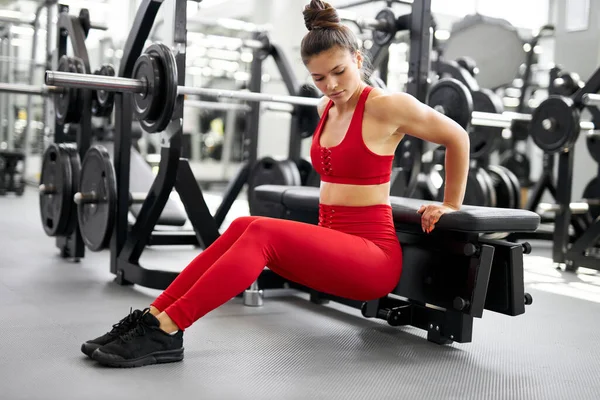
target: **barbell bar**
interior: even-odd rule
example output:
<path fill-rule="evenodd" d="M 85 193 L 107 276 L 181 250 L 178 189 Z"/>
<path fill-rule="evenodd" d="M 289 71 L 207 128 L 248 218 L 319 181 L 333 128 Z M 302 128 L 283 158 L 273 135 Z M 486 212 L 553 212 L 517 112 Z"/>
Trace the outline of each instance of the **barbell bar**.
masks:
<path fill-rule="evenodd" d="M 600 94 L 587 93 L 582 96 L 582 100 L 583 104 L 590 106 L 600 106 Z"/>
<path fill-rule="evenodd" d="M 46 71 L 45 78 L 46 84 L 59 87 L 76 88 L 145 94 L 150 92 L 147 82 L 137 79 L 65 72 L 55 71 Z M 292 104 L 306 106 L 317 106 L 320 100 L 315 98 L 310 98 L 295 96 L 275 95 L 260 93 L 197 87 L 183 86 L 177 86 L 177 95 L 203 95 L 215 98 L 227 98 L 257 102 L 270 102 Z"/>
<path fill-rule="evenodd" d="M 30 95 L 37 95 L 44 96 L 55 93 L 60 93 L 64 91 L 64 89 L 54 86 L 47 86 L 43 85 L 39 86 L 33 85 L 22 84 L 0 83 L 0 92 L 5 93 L 19 94 Z"/>
<path fill-rule="evenodd" d="M 109 200 L 104 196 L 101 196 L 94 191 L 89 192 L 78 192 L 74 195 L 73 199 L 74 203 L 78 205 L 89 204 L 96 204 L 105 203 Z M 130 192 L 129 197 L 129 205 L 136 204 L 142 204 L 147 197 L 147 193 L 135 192 Z"/>

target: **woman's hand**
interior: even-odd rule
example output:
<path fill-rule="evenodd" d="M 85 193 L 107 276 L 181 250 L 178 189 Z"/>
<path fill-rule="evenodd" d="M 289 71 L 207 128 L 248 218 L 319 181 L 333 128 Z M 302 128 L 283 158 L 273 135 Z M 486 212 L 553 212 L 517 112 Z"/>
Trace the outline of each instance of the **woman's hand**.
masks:
<path fill-rule="evenodd" d="M 422 228 L 424 232 L 429 233 L 434 229 L 435 225 L 439 220 L 442 215 L 446 213 L 457 211 L 457 209 L 448 205 L 444 204 L 432 204 L 421 206 L 417 213 L 422 214 L 421 221 Z"/>

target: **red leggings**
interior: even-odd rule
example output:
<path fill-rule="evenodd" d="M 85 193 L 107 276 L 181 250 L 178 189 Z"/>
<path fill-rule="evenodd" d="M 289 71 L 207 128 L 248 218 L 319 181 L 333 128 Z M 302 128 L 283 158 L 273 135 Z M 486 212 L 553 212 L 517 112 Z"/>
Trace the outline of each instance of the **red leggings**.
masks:
<path fill-rule="evenodd" d="M 332 206 L 320 205 L 319 226 L 300 222 L 262 217 L 238 217 L 215 242 L 196 257 L 152 304 L 156 308 L 167 313 L 180 329 L 186 329 L 201 317 L 244 291 L 259 277 L 265 266 L 284 278 L 322 292 L 350 299 L 365 301 L 385 296 L 393 290 L 400 279 L 402 262 L 402 253 L 393 224 L 391 207 L 384 205 L 362 207 Z"/>

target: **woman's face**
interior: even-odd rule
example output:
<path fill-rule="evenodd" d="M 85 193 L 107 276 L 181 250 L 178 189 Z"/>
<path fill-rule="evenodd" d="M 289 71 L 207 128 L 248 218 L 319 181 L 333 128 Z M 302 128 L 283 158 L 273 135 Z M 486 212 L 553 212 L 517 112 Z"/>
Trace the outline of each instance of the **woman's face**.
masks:
<path fill-rule="evenodd" d="M 358 90 L 362 83 L 360 69 L 362 66 L 362 58 L 359 52 L 353 53 L 346 49 L 338 47 L 335 47 L 311 57 L 306 66 L 311 75 L 316 86 L 322 93 L 336 103 L 345 102 Z"/>

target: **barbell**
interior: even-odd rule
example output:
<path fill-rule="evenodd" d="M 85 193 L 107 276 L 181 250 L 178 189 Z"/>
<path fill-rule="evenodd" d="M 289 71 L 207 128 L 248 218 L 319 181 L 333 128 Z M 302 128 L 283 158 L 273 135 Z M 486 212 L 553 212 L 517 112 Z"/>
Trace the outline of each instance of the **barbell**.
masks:
<path fill-rule="evenodd" d="M 40 86 L 24 84 L 20 84 L 0 83 L 0 92 L 5 93 L 32 95 L 47 96 L 54 93 L 59 93 L 64 92 L 64 89 L 53 86 L 39 85 Z"/>
<path fill-rule="evenodd" d="M 571 147 L 575 142 L 581 130 L 594 130 L 593 122 L 580 121 L 580 113 L 571 98 L 563 96 L 551 96 L 546 99 L 530 114 L 507 112 L 499 114 L 473 111 L 473 101 L 472 94 L 464 84 L 454 78 L 442 78 L 431 86 L 428 97 L 428 105 L 437 111 L 451 118 L 465 129 L 472 125 L 477 126 L 504 128 L 510 129 L 516 121 L 528 123 L 531 137 L 538 147 L 549 153 L 554 153 Z M 593 101 L 593 97 L 587 101 Z"/>
<path fill-rule="evenodd" d="M 45 78 L 45 84 L 53 86 L 74 89 L 87 89 L 105 92 L 133 93 L 133 109 L 134 115 L 144 130 L 150 134 L 164 130 L 171 120 L 177 96 L 182 95 L 202 95 L 214 98 L 225 98 L 257 102 L 285 103 L 303 107 L 314 107 L 318 105 L 319 99 L 315 97 L 290 96 L 207 88 L 183 86 L 178 86 L 178 73 L 175 58 L 170 48 L 162 43 L 156 43 L 149 46 L 146 50 L 136 61 L 133 68 L 132 78 L 86 74 L 73 70 L 46 71 Z"/>

